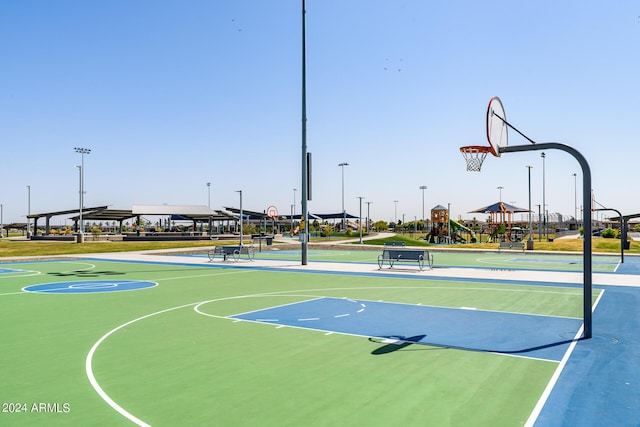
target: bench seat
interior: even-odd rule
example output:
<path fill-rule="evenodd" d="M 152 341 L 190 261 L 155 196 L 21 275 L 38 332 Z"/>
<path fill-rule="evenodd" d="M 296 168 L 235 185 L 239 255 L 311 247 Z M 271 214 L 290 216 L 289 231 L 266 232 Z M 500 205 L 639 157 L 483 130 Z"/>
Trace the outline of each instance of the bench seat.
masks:
<path fill-rule="evenodd" d="M 247 255 L 248 260 L 254 260 L 255 253 L 252 245 L 246 246 L 245 245 L 241 246 L 238 245 L 234 246 L 228 246 L 216 246 L 212 249 L 208 250 L 209 262 L 213 261 L 216 257 L 221 257 L 224 262 L 231 257 L 234 261 L 238 261 L 241 255 Z"/>
<path fill-rule="evenodd" d="M 518 250 L 524 252 L 525 248 L 525 243 L 523 242 L 500 242 L 499 247 L 499 253 L 503 250 Z"/>
<path fill-rule="evenodd" d="M 429 254 L 429 250 L 419 249 L 395 248 L 389 247 L 385 247 L 382 253 L 378 257 L 379 270 L 383 268 L 385 262 L 389 263 L 389 268 L 393 267 L 396 262 L 414 262 L 418 264 L 419 270 L 422 271 L 426 262 L 430 270 L 433 265 L 433 256 Z"/>

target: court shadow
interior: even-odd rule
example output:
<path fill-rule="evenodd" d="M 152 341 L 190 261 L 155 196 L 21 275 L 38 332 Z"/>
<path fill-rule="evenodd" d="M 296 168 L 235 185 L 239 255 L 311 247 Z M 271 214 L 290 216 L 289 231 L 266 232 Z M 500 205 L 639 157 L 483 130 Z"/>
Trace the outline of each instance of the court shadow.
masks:
<path fill-rule="evenodd" d="M 46 274 L 59 277 L 98 277 L 103 276 L 122 275 L 127 274 L 123 272 L 111 271 L 99 271 L 89 270 L 85 271 L 81 270 L 79 271 L 57 272 L 49 273 Z"/>
<path fill-rule="evenodd" d="M 427 335 L 416 335 L 418 336 L 408 337 L 395 336 L 383 338 L 369 338 L 371 342 L 383 343 L 388 340 L 389 343 L 372 351 L 371 354 L 376 355 L 380 355 L 392 353 L 401 350 L 405 350 L 407 347 L 415 345 L 443 349 L 448 349 L 481 352 L 518 355 L 570 344 L 574 342 L 583 340 L 583 338 L 561 340 L 542 345 L 510 350 L 501 350 L 489 348 L 477 348 L 460 345 L 443 344 L 439 343 L 421 341 Z M 412 351 L 415 349 L 410 349 L 407 351 Z"/>
<path fill-rule="evenodd" d="M 417 343 L 423 339 L 427 335 L 418 335 L 411 337 L 391 337 L 384 339 L 377 339 L 370 338 L 371 341 L 378 342 L 384 342 L 385 340 L 394 341 L 387 344 L 372 351 L 371 354 L 375 355 L 379 355 L 391 353 L 405 348 L 409 346 Z"/>

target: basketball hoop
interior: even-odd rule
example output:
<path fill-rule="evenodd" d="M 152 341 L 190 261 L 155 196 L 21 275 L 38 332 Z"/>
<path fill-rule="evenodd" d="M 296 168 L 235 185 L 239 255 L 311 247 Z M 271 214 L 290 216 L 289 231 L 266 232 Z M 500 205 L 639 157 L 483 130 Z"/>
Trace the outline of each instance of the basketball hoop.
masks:
<path fill-rule="evenodd" d="M 467 164 L 467 171 L 473 171 L 480 172 L 484 160 L 489 152 L 491 152 L 491 147 L 487 146 L 464 146 L 460 147 L 460 151 L 465 159 Z"/>

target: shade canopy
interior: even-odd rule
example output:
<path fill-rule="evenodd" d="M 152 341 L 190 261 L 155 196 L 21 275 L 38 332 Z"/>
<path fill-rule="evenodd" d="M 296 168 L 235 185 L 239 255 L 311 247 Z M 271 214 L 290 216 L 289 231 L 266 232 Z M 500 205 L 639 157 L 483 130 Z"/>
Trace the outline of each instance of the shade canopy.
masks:
<path fill-rule="evenodd" d="M 529 212 L 529 210 L 524 208 L 520 208 L 503 202 L 498 202 L 469 212 L 476 213 L 510 213 Z"/>

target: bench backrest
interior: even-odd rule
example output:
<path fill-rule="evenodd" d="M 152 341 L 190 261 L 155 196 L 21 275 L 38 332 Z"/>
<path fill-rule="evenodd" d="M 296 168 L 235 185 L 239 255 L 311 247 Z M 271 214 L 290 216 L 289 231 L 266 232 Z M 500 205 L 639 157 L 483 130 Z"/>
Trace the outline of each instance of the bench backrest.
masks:
<path fill-rule="evenodd" d="M 515 247 L 524 247 L 524 243 L 522 242 L 500 242 L 500 247 L 504 248 Z"/>
<path fill-rule="evenodd" d="M 388 241 L 390 242 L 385 242 L 384 246 L 387 247 L 402 247 L 406 246 L 406 242 L 402 241 Z"/>
<path fill-rule="evenodd" d="M 240 246 L 216 246 L 214 250 L 216 254 L 217 253 L 222 254 L 228 254 L 226 255 L 232 254 L 236 251 L 240 251 Z"/>
<path fill-rule="evenodd" d="M 428 259 L 428 250 L 410 249 L 383 249 L 383 258 L 386 259 L 402 260 L 403 259 L 409 260 Z"/>

